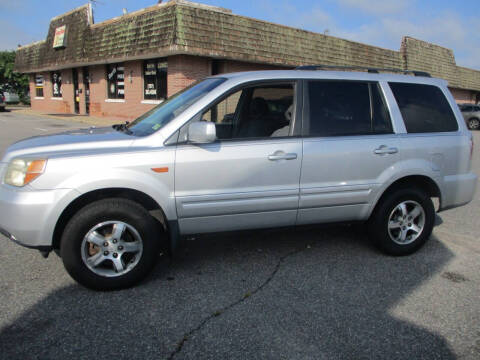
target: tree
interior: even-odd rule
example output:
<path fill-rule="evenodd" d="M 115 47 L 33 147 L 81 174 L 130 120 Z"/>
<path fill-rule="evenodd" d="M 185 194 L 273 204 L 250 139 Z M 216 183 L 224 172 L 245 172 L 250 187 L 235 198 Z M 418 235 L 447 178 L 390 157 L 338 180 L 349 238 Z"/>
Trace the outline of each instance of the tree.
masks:
<path fill-rule="evenodd" d="M 0 51 L 0 87 L 5 91 L 11 91 L 18 94 L 22 102 L 28 102 L 28 96 L 29 82 L 28 75 L 18 73 L 14 71 L 15 55 L 15 51 Z"/>

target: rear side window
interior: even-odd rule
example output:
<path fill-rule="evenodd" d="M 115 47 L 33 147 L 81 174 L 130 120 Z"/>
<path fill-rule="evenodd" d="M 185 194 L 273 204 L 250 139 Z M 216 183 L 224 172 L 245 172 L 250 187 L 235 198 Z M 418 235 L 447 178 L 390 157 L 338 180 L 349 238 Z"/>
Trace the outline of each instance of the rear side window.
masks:
<path fill-rule="evenodd" d="M 346 136 L 393 133 L 389 114 L 377 83 L 338 81 L 309 81 L 309 108 L 310 112 L 309 135 L 326 137 L 331 136 Z"/>
<path fill-rule="evenodd" d="M 442 92 L 438 87 L 430 85 L 405 83 L 389 83 L 398 104 L 408 133 L 446 132 L 457 131 L 458 125 L 453 112 L 447 100 Z"/>

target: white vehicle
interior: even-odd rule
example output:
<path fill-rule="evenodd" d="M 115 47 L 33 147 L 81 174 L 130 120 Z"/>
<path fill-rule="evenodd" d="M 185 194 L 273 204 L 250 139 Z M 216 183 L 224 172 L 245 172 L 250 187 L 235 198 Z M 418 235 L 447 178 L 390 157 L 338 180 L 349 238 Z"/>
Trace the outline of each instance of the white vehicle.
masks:
<path fill-rule="evenodd" d="M 6 107 L 6 103 L 4 93 L 0 91 L 0 111 L 4 111 Z"/>
<path fill-rule="evenodd" d="M 18 94 L 9 92 L 4 92 L 4 99 L 6 103 L 11 104 L 19 103 L 20 100 Z"/>
<path fill-rule="evenodd" d="M 210 77 L 176 95 L 131 123 L 103 129 L 89 129 L 23 140 L 10 146 L 0 163 L 0 231 L 10 239 L 22 245 L 41 250 L 45 255 L 53 249 L 59 253 L 69 274 L 81 284 L 94 289 L 118 289 L 136 284 L 152 269 L 162 247 L 175 254 L 182 237 L 193 234 L 338 222 L 363 221 L 368 223 L 372 240 L 387 254 L 406 255 L 418 250 L 431 235 L 435 214 L 432 198 L 439 198 L 439 211 L 467 204 L 472 200 L 478 177 L 471 172 L 473 141 L 445 80 L 431 78 L 422 73 L 411 76 L 369 72 L 318 71 L 316 66 L 296 70 L 235 73 Z"/>

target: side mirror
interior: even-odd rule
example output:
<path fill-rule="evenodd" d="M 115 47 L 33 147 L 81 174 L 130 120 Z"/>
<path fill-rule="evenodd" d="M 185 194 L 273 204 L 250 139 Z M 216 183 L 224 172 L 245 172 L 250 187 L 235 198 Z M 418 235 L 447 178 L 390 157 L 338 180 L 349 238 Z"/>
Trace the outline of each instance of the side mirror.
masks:
<path fill-rule="evenodd" d="M 197 121 L 190 124 L 188 128 L 188 142 L 193 143 L 202 144 L 215 142 L 216 138 L 216 129 L 215 124 L 211 122 L 201 121 Z"/>

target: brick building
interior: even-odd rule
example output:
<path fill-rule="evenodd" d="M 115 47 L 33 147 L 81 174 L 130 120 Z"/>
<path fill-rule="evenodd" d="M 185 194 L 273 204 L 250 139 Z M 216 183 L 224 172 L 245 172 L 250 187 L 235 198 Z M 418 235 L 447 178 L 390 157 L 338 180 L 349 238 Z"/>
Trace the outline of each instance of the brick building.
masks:
<path fill-rule="evenodd" d="M 232 14 L 230 10 L 179 0 L 171 1 L 95 24 L 91 6 L 86 5 L 52 19 L 46 40 L 17 48 L 15 67 L 17 71 L 29 74 L 32 109 L 50 113 L 75 113 L 131 119 L 143 113 L 193 82 L 212 74 L 248 70 L 290 68 L 306 64 L 341 65 L 422 70 L 449 81 L 449 86 L 458 102 L 476 102 L 480 100 L 480 71 L 457 66 L 452 50 L 409 37 L 403 38 L 399 52 Z"/>

